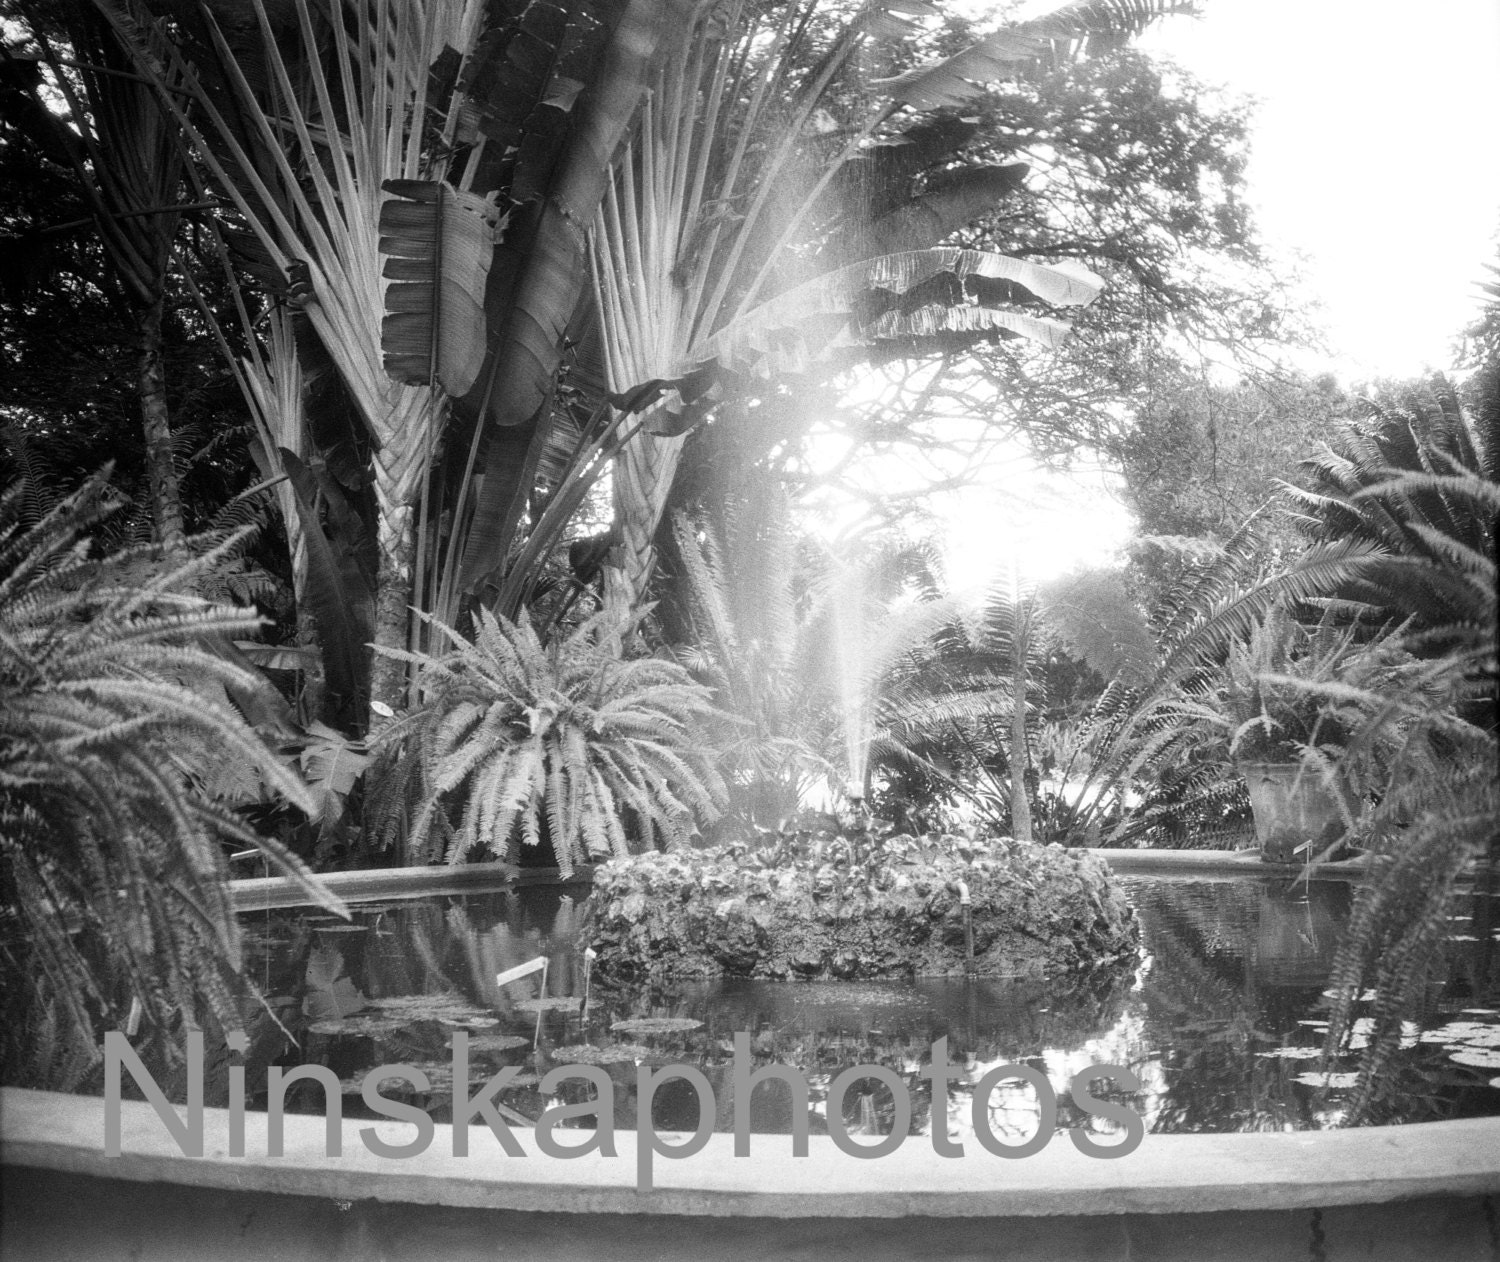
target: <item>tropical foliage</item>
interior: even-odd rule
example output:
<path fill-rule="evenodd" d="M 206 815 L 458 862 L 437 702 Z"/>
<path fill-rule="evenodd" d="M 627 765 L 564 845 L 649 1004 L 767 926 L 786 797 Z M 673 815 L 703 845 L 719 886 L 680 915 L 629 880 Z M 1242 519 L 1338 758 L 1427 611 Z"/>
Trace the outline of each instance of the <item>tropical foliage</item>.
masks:
<path fill-rule="evenodd" d="M 239 934 L 227 893 L 226 847 L 254 848 L 300 885 L 311 900 L 336 911 L 343 908 L 281 844 L 250 829 L 233 808 L 234 797 L 268 790 L 304 812 L 315 808 L 305 784 L 244 721 L 230 697 L 263 691 L 264 681 L 223 654 L 225 637 L 252 635 L 260 625 L 255 614 L 183 594 L 193 580 L 239 543 L 233 538 L 141 582 L 141 549 L 93 560 L 84 533 L 113 507 L 102 473 L 38 520 L 27 521 L 17 487 L 0 499 L 0 849 L 9 891 L 0 943 L 6 963 L 6 1072 L 53 1085 L 71 1085 L 97 1060 L 103 1030 L 125 1028 L 157 1064 L 171 1063 L 185 1030 L 213 1021 L 224 1034 L 241 1030 L 247 988 L 239 973 Z"/>
<path fill-rule="evenodd" d="M 827 677 L 819 670 L 821 640 L 807 614 L 812 595 L 784 495 L 763 478 L 750 483 L 744 495 L 719 506 L 712 519 L 675 518 L 671 566 L 677 578 L 662 612 L 677 632 L 679 660 L 711 690 L 721 718 L 715 737 L 719 766 L 729 788 L 729 815 L 751 826 L 772 827 L 793 814 L 818 778 L 837 778 L 832 751 L 839 737 Z"/>
<path fill-rule="evenodd" d="M 1237 761 L 1296 759 L 1339 792 L 1372 865 L 1336 975 L 1335 1043 L 1363 986 L 1377 985 L 1375 1065 L 1438 965 L 1450 895 L 1475 862 L 1493 863 L 1498 371 L 1352 405 L 1329 381 L 1258 369 L 1232 387 L 1208 380 L 1221 347 L 1244 359 L 1289 330 L 1241 197 L 1247 116 L 1129 43 L 1180 0 L 1083 0 L 984 35 L 916 0 L 246 0 L 70 0 L 8 22 L 0 93 L 0 342 L 13 369 L 0 392 L 0 813 L 6 881 L 7 1072 L 59 1084 L 85 1073 L 102 1027 L 138 1027 L 160 1061 L 195 1024 L 237 1031 L 247 999 L 223 876 L 228 851 L 261 852 L 333 907 L 299 861 L 388 850 L 413 863 L 493 857 L 560 867 L 690 843 L 720 818 L 724 837 L 781 829 L 815 787 L 860 811 L 826 855 L 838 906 L 924 844 L 903 834 L 887 851 L 863 804 L 900 810 L 912 833 L 958 808 L 1015 837 L 1006 860 L 1024 868 L 1029 841 L 1171 845 L 1244 816 Z M 968 619 L 946 598 L 929 550 L 894 535 L 824 548 L 798 532 L 797 498 L 843 478 L 812 457 L 835 428 L 846 448 L 934 453 L 949 466 L 1011 434 L 1058 464 L 1090 451 L 1120 465 L 1145 538 L 1132 571 L 1033 591 L 1014 575 Z M 65 493 L 114 446 L 126 453 L 124 512 L 101 476 Z M 895 383 L 869 404 L 840 403 L 851 367 Z M 1272 477 L 1300 456 L 1302 479 L 1268 506 Z"/>
<path fill-rule="evenodd" d="M 1352 540 L 1369 547 L 1369 558 L 1339 584 L 1337 594 L 1413 619 L 1412 631 L 1431 652 L 1475 647 L 1495 615 L 1495 487 L 1500 484 L 1500 422 L 1493 384 L 1474 410 L 1464 409 L 1452 383 L 1438 377 L 1426 388 L 1410 390 L 1404 400 L 1366 401 L 1363 418 L 1343 428 L 1330 446 L 1303 465 L 1304 485 L 1287 489 L 1297 525 L 1313 540 Z"/>
<path fill-rule="evenodd" d="M 377 744 L 390 756 L 383 777 L 400 826 L 408 793 L 417 805 L 404 844 L 411 859 L 457 862 L 476 850 L 509 860 L 548 841 L 553 859 L 565 874 L 577 864 L 654 846 L 674 849 L 686 845 L 698 821 L 712 822 L 723 803 L 724 787 L 697 729 L 711 715 L 708 694 L 676 663 L 657 657 L 621 658 L 620 640 L 632 630 L 600 612 L 544 646 L 525 617 L 515 624 L 482 611 L 473 641 L 437 623 L 452 648 L 440 656 L 405 654 L 419 670 L 420 702 L 406 717 L 382 730 Z"/>
<path fill-rule="evenodd" d="M 349 489 L 371 496 L 366 527 L 379 553 L 373 639 L 385 647 L 413 647 L 425 634 L 409 603 L 454 621 L 476 600 L 514 616 L 579 499 L 611 463 L 624 599 L 639 598 L 681 437 L 744 387 L 739 379 L 947 333 L 1032 336 L 1054 345 L 1065 330 L 1047 311 L 1090 301 L 1098 286 L 1088 274 L 973 250 L 928 249 L 1017 184 L 1018 168 L 972 167 L 911 209 L 886 199 L 868 232 L 865 207 L 844 188 L 863 151 L 903 101 L 924 109 L 973 96 L 978 80 L 1031 63 L 1093 29 L 1128 35 L 1172 5 L 1078 6 L 1011 28 L 959 54 L 856 89 L 849 76 L 863 48 L 898 44 L 916 28 L 896 7 L 874 2 L 826 33 L 804 2 L 761 8 L 639 2 L 489 7 L 474 0 L 444 0 L 426 7 L 383 3 L 351 20 L 307 2 L 227 14 L 209 6 L 185 9 L 169 23 L 146 9 L 98 8 L 193 158 L 191 173 L 232 207 L 241 226 L 219 237 L 241 287 L 237 300 L 262 463 L 274 471 L 317 448 Z M 255 289 L 293 311 L 298 336 L 260 346 Z M 385 654 L 370 677 L 374 697 L 389 708 L 401 702 L 399 659 Z M 311 415 L 298 416 L 291 382 L 326 378 Z M 793 286 L 784 274 L 793 259 L 816 275 Z M 848 118 L 826 129 L 828 109 Z"/>

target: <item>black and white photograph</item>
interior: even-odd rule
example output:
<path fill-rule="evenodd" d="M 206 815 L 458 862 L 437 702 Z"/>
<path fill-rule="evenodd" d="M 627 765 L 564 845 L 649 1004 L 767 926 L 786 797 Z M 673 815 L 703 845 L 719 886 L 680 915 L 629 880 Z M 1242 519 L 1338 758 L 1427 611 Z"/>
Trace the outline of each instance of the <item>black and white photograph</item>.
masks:
<path fill-rule="evenodd" d="M 0 1260 L 33 1262 L 1500 1262 L 1500 3 L 1327 0 L 0 0 Z"/>

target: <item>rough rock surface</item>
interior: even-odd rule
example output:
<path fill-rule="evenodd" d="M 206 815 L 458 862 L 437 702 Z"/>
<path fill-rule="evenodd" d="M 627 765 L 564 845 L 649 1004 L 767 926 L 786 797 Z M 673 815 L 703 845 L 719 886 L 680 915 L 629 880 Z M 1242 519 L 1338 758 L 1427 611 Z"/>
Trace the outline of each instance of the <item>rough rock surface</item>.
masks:
<path fill-rule="evenodd" d="M 1050 978 L 1134 960 L 1139 936 L 1134 912 L 1104 863 L 1086 853 L 1001 839 L 968 858 L 943 855 L 869 871 L 803 863 L 767 868 L 741 866 L 723 850 L 647 854 L 609 862 L 595 873 L 592 922 L 584 936 L 598 954 L 597 970 L 606 977 L 642 979 L 740 977 L 857 979 L 960 976 L 966 972 L 963 914 L 955 882 L 966 882 L 971 892 L 975 974 L 992 977 Z"/>

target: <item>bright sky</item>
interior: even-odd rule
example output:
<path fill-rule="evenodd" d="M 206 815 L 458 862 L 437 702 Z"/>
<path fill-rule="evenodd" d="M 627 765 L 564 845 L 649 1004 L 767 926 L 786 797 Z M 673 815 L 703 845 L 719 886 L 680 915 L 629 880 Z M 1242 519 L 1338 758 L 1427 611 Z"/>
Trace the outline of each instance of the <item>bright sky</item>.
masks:
<path fill-rule="evenodd" d="M 1264 238 L 1278 249 L 1304 254 L 1307 291 L 1321 301 L 1339 375 L 1347 381 L 1376 376 L 1407 377 L 1450 365 L 1453 339 L 1477 312 L 1484 263 L 1499 263 L 1500 198 L 1500 4 L 1493 0 L 1435 0 L 1417 9 L 1387 0 L 1203 0 L 1203 18 L 1163 21 L 1140 42 L 1149 51 L 1169 55 L 1200 78 L 1258 100 L 1253 155 L 1246 175 Z"/>
<path fill-rule="evenodd" d="M 1409 377 L 1450 364 L 1454 339 L 1477 312 L 1485 263 L 1499 264 L 1500 189 L 1500 4 L 1495 0 L 1434 0 L 1418 9 L 1384 0 L 1202 0 L 1202 18 L 1165 20 L 1141 42 L 1148 50 L 1171 57 L 1201 79 L 1258 102 L 1247 182 L 1263 238 L 1276 252 L 1300 259 L 1305 295 L 1322 307 L 1320 320 L 1335 358 L 1306 366 L 1334 370 L 1347 385 L 1374 377 Z M 946 522 L 949 580 L 957 590 L 979 588 L 1007 569 L 1013 550 L 1033 577 L 1044 578 L 1084 564 L 1107 563 L 1128 535 L 1129 517 L 1097 477 L 1059 481 L 1009 461 L 994 483 L 945 496 L 935 506 Z"/>

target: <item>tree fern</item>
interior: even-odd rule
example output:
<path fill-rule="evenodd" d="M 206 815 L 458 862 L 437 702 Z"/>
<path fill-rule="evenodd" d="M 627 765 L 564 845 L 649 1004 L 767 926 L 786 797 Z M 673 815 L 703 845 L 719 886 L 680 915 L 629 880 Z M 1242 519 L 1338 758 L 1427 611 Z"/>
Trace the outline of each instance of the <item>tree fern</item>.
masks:
<path fill-rule="evenodd" d="M 224 1032 L 239 1030 L 247 988 L 238 974 L 238 937 L 225 885 L 224 845 L 257 847 L 324 907 L 343 908 L 280 843 L 258 836 L 230 811 L 197 788 L 212 757 L 228 754 L 296 807 L 312 809 L 309 792 L 226 701 L 265 688 L 263 680 L 212 650 L 215 641 L 256 632 L 260 621 L 252 612 L 211 604 L 184 592 L 238 542 L 234 536 L 184 565 L 163 567 L 142 586 L 134 582 L 139 552 L 93 560 L 80 536 L 110 511 L 103 473 L 28 525 L 21 487 L 0 496 L 0 844 L 8 885 L 3 951 L 12 981 L 6 988 L 6 1073 L 25 1073 L 21 1040 L 40 1022 L 76 1050 L 62 1059 L 73 1079 L 78 1053 L 95 1062 L 103 1030 L 124 1026 L 131 1009 L 142 1017 L 145 1055 L 169 1062 L 182 1031 L 212 1018 Z"/>

